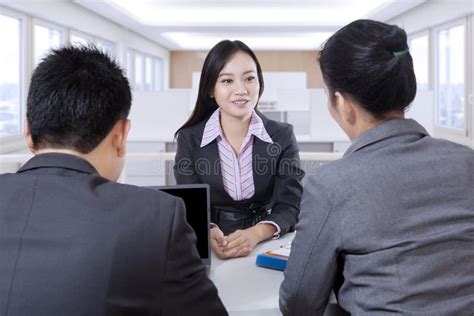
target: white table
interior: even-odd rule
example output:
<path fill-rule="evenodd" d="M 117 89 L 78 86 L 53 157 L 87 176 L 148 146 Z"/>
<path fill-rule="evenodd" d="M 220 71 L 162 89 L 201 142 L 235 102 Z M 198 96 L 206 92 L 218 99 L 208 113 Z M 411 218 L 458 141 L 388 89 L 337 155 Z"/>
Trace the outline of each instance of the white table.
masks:
<path fill-rule="evenodd" d="M 218 289 L 220 297 L 228 311 L 232 315 L 244 315 L 248 316 L 259 315 L 281 315 L 278 304 L 279 288 L 283 278 L 283 272 L 259 267 L 255 264 L 257 255 L 263 252 L 274 249 L 291 241 L 294 237 L 294 233 L 286 235 L 280 239 L 266 242 L 257 245 L 250 255 L 246 257 L 226 260 L 221 260 L 212 252 L 212 259 L 210 277 Z"/>
<path fill-rule="evenodd" d="M 210 277 L 218 289 L 220 297 L 230 315 L 260 316 L 261 315 L 269 316 L 276 315 L 281 315 L 278 302 L 280 285 L 283 280 L 283 272 L 260 267 L 255 264 L 257 255 L 266 251 L 272 250 L 286 244 L 294 238 L 294 233 L 290 233 L 277 240 L 273 240 L 259 244 L 248 257 L 225 260 L 221 260 L 212 252 Z M 337 305 L 334 295 L 330 297 L 330 302 L 324 316 L 332 316 L 345 315 Z"/>

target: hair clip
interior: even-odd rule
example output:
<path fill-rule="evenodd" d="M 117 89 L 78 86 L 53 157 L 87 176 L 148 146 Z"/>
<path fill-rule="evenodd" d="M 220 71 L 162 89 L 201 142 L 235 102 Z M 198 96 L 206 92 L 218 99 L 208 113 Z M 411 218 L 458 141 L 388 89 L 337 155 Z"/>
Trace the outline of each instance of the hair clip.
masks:
<path fill-rule="evenodd" d="M 409 49 L 407 49 L 402 51 L 392 52 L 392 54 L 396 57 L 401 56 L 409 52 Z"/>

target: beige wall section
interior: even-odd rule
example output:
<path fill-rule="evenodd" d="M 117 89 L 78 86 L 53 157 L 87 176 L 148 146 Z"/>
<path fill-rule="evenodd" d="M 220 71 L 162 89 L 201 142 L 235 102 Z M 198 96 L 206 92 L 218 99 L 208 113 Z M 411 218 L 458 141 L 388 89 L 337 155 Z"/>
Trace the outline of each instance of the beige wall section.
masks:
<path fill-rule="evenodd" d="M 317 52 L 313 51 L 262 51 L 256 53 L 258 59 L 264 72 L 307 72 L 307 88 L 322 88 L 322 79 L 319 67 L 316 60 L 317 56 Z"/>
<path fill-rule="evenodd" d="M 317 53 L 314 51 L 259 51 L 255 52 L 264 72 L 307 72 L 307 88 L 322 88 L 322 79 L 320 71 L 316 61 Z M 188 89 L 192 87 L 192 72 L 200 72 L 207 52 L 193 52 L 170 51 L 170 88 L 186 88 Z"/>
<path fill-rule="evenodd" d="M 207 52 L 198 52 L 194 51 L 190 52 L 180 51 L 170 51 L 170 88 L 183 88 L 188 89 L 192 88 L 192 73 L 201 71 Z"/>

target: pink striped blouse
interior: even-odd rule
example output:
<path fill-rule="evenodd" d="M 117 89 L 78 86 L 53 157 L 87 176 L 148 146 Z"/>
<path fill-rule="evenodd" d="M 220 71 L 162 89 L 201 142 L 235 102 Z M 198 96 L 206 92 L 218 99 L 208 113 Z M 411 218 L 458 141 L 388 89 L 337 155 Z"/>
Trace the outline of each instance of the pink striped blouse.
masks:
<path fill-rule="evenodd" d="M 267 132 L 260 117 L 253 110 L 249 127 L 247 134 L 242 143 L 239 154 L 236 155 L 232 147 L 223 134 L 220 122 L 220 109 L 217 109 L 210 117 L 205 126 L 200 147 L 204 147 L 217 138 L 217 140 L 221 171 L 223 179 L 224 188 L 229 195 L 236 201 L 252 198 L 255 192 L 255 187 L 253 178 L 252 157 L 253 137 L 257 137 L 264 142 L 273 143 L 272 139 Z M 277 230 L 273 238 L 278 238 L 281 230 L 277 224 L 271 221 L 261 221 L 260 223 L 268 223 L 274 225 Z"/>
<path fill-rule="evenodd" d="M 252 198 L 255 192 L 255 188 L 253 179 L 252 156 L 252 151 L 253 137 L 257 137 L 263 141 L 270 143 L 274 143 L 265 129 L 261 118 L 253 111 L 248 131 L 246 136 L 243 141 L 240 149 L 240 153 L 236 155 L 230 144 L 225 138 L 220 125 L 220 109 L 217 109 L 211 116 L 205 126 L 203 136 L 201 143 L 202 148 L 217 138 L 218 149 L 220 158 L 220 164 L 224 187 L 227 193 L 236 201 Z"/>

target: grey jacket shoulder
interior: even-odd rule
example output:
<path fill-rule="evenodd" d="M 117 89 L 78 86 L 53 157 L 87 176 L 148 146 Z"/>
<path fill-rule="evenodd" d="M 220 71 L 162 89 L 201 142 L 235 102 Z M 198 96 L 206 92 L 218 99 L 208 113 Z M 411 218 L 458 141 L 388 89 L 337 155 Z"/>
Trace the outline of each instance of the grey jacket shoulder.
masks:
<path fill-rule="evenodd" d="M 403 155 L 404 160 L 396 161 L 397 165 L 413 163 L 412 159 L 417 159 L 426 156 L 426 158 L 433 159 L 439 162 L 444 160 L 448 166 L 451 163 L 462 164 L 466 167 L 474 168 L 474 150 L 466 146 L 442 139 L 434 138 L 430 136 L 425 137 L 413 140 L 404 144 L 399 144 L 395 143 L 387 146 L 383 144 L 379 146 L 386 147 L 381 150 L 374 150 L 370 147 L 349 154 L 340 159 L 323 164 L 314 170 L 313 174 L 307 176 L 307 180 L 311 179 L 312 182 L 324 184 L 326 188 L 342 189 L 341 185 L 352 186 L 355 179 L 351 181 L 340 181 L 344 179 L 350 180 L 353 175 L 359 175 L 370 171 L 374 165 L 374 162 L 381 164 L 388 159 L 387 154 L 392 154 L 398 151 L 410 151 Z"/>

